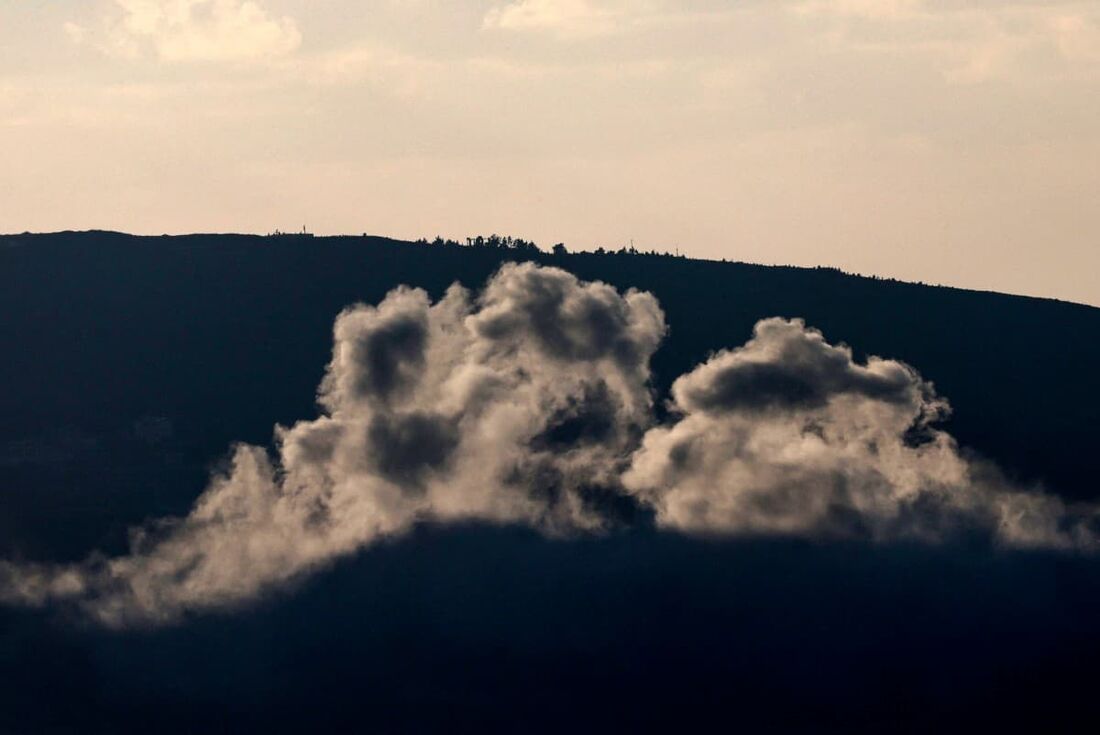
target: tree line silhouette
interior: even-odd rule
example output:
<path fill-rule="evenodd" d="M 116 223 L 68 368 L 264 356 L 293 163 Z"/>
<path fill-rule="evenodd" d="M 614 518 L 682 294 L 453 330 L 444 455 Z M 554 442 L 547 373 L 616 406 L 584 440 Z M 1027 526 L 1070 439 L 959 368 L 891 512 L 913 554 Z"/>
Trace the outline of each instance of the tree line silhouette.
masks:
<path fill-rule="evenodd" d="M 555 243 L 549 251 L 543 250 L 535 241 L 495 234 L 466 237 L 464 243 L 454 239 L 437 236 L 431 240 L 422 237 L 415 241 L 417 244 L 438 247 L 459 247 L 484 250 L 511 251 L 522 254 L 536 255 L 548 253 L 557 256 L 565 256 L 571 252 L 563 242 Z M 600 246 L 589 252 L 596 255 L 646 256 L 686 259 L 685 255 L 656 249 L 640 250 L 632 244 L 617 249 Z"/>
<path fill-rule="evenodd" d="M 418 245 L 435 247 L 462 248 L 485 251 L 508 252 L 529 256 L 550 255 L 562 257 L 572 254 L 583 254 L 601 256 L 637 256 L 661 258 L 687 259 L 689 257 L 677 250 L 673 252 L 652 248 L 648 250 L 639 249 L 632 244 L 617 248 L 600 246 L 588 251 L 580 250 L 572 251 L 562 242 L 555 243 L 548 251 L 541 248 L 534 240 L 495 234 L 465 237 L 465 242 L 437 235 L 432 240 L 422 236 L 413 242 Z M 807 267 L 789 264 L 775 264 L 774 268 L 806 269 L 834 274 L 838 276 L 854 276 L 871 280 L 895 283 L 905 283 L 898 278 L 846 271 L 838 267 L 820 265 Z M 715 262 L 744 264 L 746 262 L 722 258 Z M 936 285 L 918 281 L 912 281 L 916 285 Z"/>

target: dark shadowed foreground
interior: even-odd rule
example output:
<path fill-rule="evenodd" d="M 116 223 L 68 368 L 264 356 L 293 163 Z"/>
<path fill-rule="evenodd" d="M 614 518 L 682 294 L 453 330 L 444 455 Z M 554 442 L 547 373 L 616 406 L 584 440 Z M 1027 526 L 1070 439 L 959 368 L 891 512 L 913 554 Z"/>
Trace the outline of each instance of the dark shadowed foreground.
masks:
<path fill-rule="evenodd" d="M 556 543 L 528 531 L 476 528 L 422 529 L 407 539 L 379 546 L 243 616 L 214 616 L 160 632 L 108 633 L 55 618 L 5 611 L 0 639 L 0 729 L 5 731 L 150 732 L 231 731 L 406 731 L 481 727 L 496 731 L 616 731 L 626 727 L 831 731 L 960 731 L 1008 725 L 1049 731 L 1096 715 L 1096 660 L 1100 650 L 1100 569 L 1094 562 L 1059 555 L 992 552 L 987 548 L 876 547 L 792 542 L 718 542 L 642 533 Z"/>

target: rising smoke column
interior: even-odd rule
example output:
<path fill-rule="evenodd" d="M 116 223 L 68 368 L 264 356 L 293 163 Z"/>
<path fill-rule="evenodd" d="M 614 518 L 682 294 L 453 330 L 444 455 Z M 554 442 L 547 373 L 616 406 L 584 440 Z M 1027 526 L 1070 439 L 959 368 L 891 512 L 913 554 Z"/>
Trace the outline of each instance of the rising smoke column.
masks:
<path fill-rule="evenodd" d="M 335 319 L 333 356 L 318 395 L 323 416 L 276 430 L 276 458 L 257 446 L 237 446 L 228 472 L 214 479 L 186 519 L 167 519 L 133 533 L 131 554 L 114 559 L 95 558 L 74 567 L 0 565 L 0 593 L 10 600 L 34 604 L 70 599 L 107 626 L 170 623 L 189 610 L 234 607 L 385 536 L 403 532 L 420 520 L 478 520 L 530 524 L 551 533 L 600 528 L 609 522 L 597 501 L 616 481 L 652 417 L 648 364 L 665 331 L 663 315 L 653 296 L 632 291 L 622 294 L 602 283 L 583 283 L 562 270 L 510 264 L 503 267 L 476 298 L 456 284 L 434 306 L 422 289 L 396 288 L 376 307 L 358 304 Z"/>
<path fill-rule="evenodd" d="M 1055 498 L 1013 489 L 986 468 L 962 458 L 953 439 L 933 426 L 949 408 L 911 367 L 878 357 L 857 365 L 849 348 L 831 345 L 799 320 L 764 319 L 744 347 L 719 353 L 673 384 L 670 421 L 654 426 L 648 364 L 666 330 L 663 314 L 652 295 L 582 281 L 559 269 L 508 263 L 475 296 L 456 284 L 434 305 L 423 290 L 398 287 L 376 306 L 354 305 L 335 319 L 333 357 L 319 391 L 320 417 L 277 429 L 274 452 L 247 444 L 235 448 L 229 471 L 214 478 L 187 518 L 165 519 L 133 532 L 129 555 L 64 566 L 0 563 L 0 599 L 23 605 L 73 604 L 107 627 L 169 624 L 191 612 L 240 606 L 415 523 L 472 520 L 530 525 L 552 534 L 598 532 L 618 522 L 614 510 L 632 502 L 653 511 L 659 526 L 687 534 L 772 534 L 936 541 L 977 528 L 999 543 L 1021 546 L 1093 547 L 1092 509 L 1073 513 Z"/>

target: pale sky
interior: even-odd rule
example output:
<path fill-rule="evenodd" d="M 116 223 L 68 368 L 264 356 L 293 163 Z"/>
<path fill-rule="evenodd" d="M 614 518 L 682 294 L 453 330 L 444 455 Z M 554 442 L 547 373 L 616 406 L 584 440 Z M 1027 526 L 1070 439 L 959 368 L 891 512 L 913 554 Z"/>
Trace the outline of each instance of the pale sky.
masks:
<path fill-rule="evenodd" d="M 369 233 L 400 237 L 508 234 L 584 249 L 629 243 L 712 258 L 839 267 L 853 272 L 1100 303 L 1100 1 L 908 0 L 244 0 L 0 0 L 0 232 L 101 228 L 148 234 L 309 228 L 318 234 Z"/>

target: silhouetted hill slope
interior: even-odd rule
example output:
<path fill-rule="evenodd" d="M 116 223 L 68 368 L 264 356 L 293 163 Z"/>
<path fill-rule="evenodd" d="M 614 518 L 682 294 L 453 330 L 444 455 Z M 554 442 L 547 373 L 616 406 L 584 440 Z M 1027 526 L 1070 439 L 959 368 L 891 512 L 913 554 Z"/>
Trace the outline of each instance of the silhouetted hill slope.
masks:
<path fill-rule="evenodd" d="M 420 528 L 409 539 L 381 544 L 308 581 L 292 595 L 278 596 L 244 613 L 202 617 L 181 628 L 118 633 L 56 624 L 44 615 L 0 609 L 0 672 L 9 675 L 0 691 L 0 732 L 158 733 L 663 732 L 836 733 L 1073 732 L 1095 717 L 1095 661 L 1100 652 L 1100 570 L 1085 558 L 1006 554 L 951 548 L 881 548 L 870 554 L 862 544 L 820 545 L 789 540 L 700 540 L 668 534 L 634 534 L 556 542 L 517 528 Z"/>
<path fill-rule="evenodd" d="M 934 382 L 956 409 L 948 428 L 963 444 L 995 460 L 1019 479 L 1040 480 L 1067 497 L 1096 497 L 1091 446 L 1100 414 L 1095 376 L 1100 375 L 1100 309 L 1055 301 L 909 284 L 846 275 L 834 270 L 760 266 L 645 255 L 522 255 L 501 250 L 415 244 L 374 237 L 286 238 L 228 235 L 145 237 L 93 232 L 0 236 L 0 482 L 6 493 L 0 519 L 4 548 L 52 556 L 81 556 L 92 546 L 121 547 L 125 525 L 159 513 L 184 512 L 204 484 L 207 471 L 234 441 L 267 443 L 274 424 L 315 416 L 313 397 L 331 350 L 331 322 L 340 309 L 356 301 L 375 302 L 398 283 L 421 286 L 437 297 L 454 280 L 477 288 L 501 262 L 521 257 L 567 268 L 582 277 L 650 291 L 658 296 L 672 328 L 654 363 L 659 391 L 715 349 L 743 344 L 756 320 L 769 316 L 802 317 L 833 341 L 846 341 L 861 355 L 874 354 L 906 360 Z M 46 547 L 43 533 L 60 522 L 68 530 L 58 546 Z"/>

